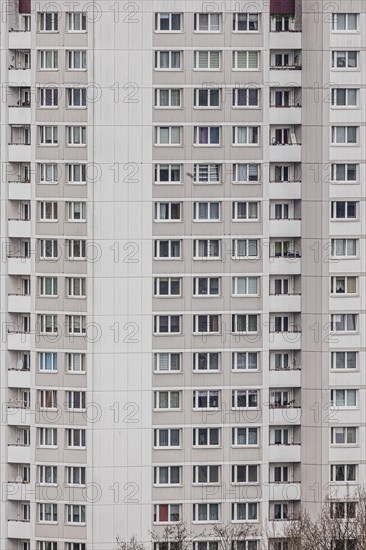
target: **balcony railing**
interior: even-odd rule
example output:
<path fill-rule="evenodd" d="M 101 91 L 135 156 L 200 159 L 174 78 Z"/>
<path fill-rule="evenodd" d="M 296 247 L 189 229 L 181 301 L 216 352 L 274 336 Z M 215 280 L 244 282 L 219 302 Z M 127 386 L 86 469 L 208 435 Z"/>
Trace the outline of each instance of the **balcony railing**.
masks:
<path fill-rule="evenodd" d="M 270 254 L 269 258 L 277 258 L 296 259 L 301 258 L 301 252 L 297 251 L 288 251 L 283 253 L 277 254 Z"/>
<path fill-rule="evenodd" d="M 276 326 L 274 325 L 270 325 L 269 332 L 272 333 L 301 333 L 301 328 L 299 325 L 295 324 L 290 324 L 286 327 L 280 328 L 276 328 Z"/>
<path fill-rule="evenodd" d="M 270 69 L 273 70 L 302 70 L 302 65 L 296 64 L 292 64 L 294 65 L 270 65 Z"/>
<path fill-rule="evenodd" d="M 301 220 L 301 216 L 296 216 L 294 217 L 270 217 L 269 220 L 272 221 L 299 221 Z"/>
<path fill-rule="evenodd" d="M 282 372 L 287 371 L 285 372 L 294 371 L 301 371 L 301 366 L 295 367 L 297 366 L 289 365 L 288 366 L 280 367 L 270 366 L 269 370 L 271 371 L 278 372 Z"/>
<path fill-rule="evenodd" d="M 293 177 L 294 178 L 282 179 L 270 179 L 269 182 L 272 183 L 301 183 L 301 178 L 297 178 Z"/>
<path fill-rule="evenodd" d="M 281 109 L 288 108 L 300 108 L 302 107 L 301 102 L 292 100 L 284 104 L 278 104 L 274 101 L 271 101 L 270 103 L 270 107 L 273 108 L 277 108 Z"/>

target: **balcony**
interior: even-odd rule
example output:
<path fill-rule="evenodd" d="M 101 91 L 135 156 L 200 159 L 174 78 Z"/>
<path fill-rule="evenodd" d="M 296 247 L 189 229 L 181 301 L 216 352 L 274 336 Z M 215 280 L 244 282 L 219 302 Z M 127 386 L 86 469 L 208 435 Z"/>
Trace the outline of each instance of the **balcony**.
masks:
<path fill-rule="evenodd" d="M 285 462 L 300 462 L 301 458 L 301 443 L 296 443 L 292 444 L 286 445 L 269 444 L 269 462 L 274 462 L 278 463 Z"/>
<path fill-rule="evenodd" d="M 10 402 L 7 403 L 7 407 L 6 416 L 8 426 L 28 426 L 30 425 L 32 413 L 29 408 L 21 407 L 22 403 L 15 401 L 14 403 Z"/>
<path fill-rule="evenodd" d="M 288 425 L 301 425 L 301 407 L 295 404 L 287 406 L 279 407 L 270 405 L 269 412 L 269 423 L 279 426 Z"/>
<path fill-rule="evenodd" d="M 301 143 L 281 143 L 271 142 L 269 148 L 269 158 L 270 162 L 301 162 L 301 155 L 302 151 L 301 147 Z"/>
<path fill-rule="evenodd" d="M 8 311 L 11 313 L 16 313 L 31 312 L 31 299 L 30 295 L 18 294 L 8 294 Z"/>
<path fill-rule="evenodd" d="M 279 31 L 274 30 L 274 27 L 271 28 L 270 39 L 270 48 L 276 50 L 285 50 L 289 49 L 296 50 L 300 50 L 302 46 L 302 37 L 301 30 L 295 30 L 293 24 L 291 29 Z"/>
<path fill-rule="evenodd" d="M 271 218 L 269 221 L 269 234 L 273 237 L 296 237 L 301 235 L 301 218 L 292 217 L 294 218 L 278 219 Z"/>
<path fill-rule="evenodd" d="M 11 238 L 17 238 L 30 237 L 31 233 L 31 221 L 23 219 L 8 219 L 8 236 Z"/>
<path fill-rule="evenodd" d="M 31 200 L 31 188 L 30 181 L 24 182 L 23 183 L 17 182 L 9 182 L 8 187 L 8 196 L 9 200 Z"/>
<path fill-rule="evenodd" d="M 279 275 L 301 275 L 301 254 L 295 252 L 293 256 L 270 256 L 269 265 L 269 270 L 270 274 Z"/>
<path fill-rule="evenodd" d="M 25 388 L 30 387 L 31 375 L 30 370 L 24 369 L 8 369 L 8 387 L 15 388 Z"/>
<path fill-rule="evenodd" d="M 7 460 L 9 463 L 13 463 L 30 464 L 31 460 L 30 459 L 31 454 L 30 450 L 30 446 L 21 445 L 15 444 L 8 444 L 8 455 Z"/>
<path fill-rule="evenodd" d="M 7 258 L 8 264 L 8 275 L 31 275 L 31 258 L 23 256 L 11 256 Z"/>
<path fill-rule="evenodd" d="M 287 369 L 271 369 L 269 372 L 269 382 L 270 387 L 278 387 L 276 388 L 290 387 L 294 388 L 297 387 L 301 387 L 301 372 L 300 368 L 296 369 Z"/>
<path fill-rule="evenodd" d="M 287 105 L 282 106 L 271 104 L 269 114 L 269 123 L 278 125 L 282 123 L 287 124 L 294 124 L 299 125 L 302 121 L 302 113 L 301 104 Z"/>
<path fill-rule="evenodd" d="M 290 181 L 275 181 L 271 180 L 269 188 L 269 198 L 273 200 L 288 199 L 294 200 L 301 199 L 301 181 L 294 179 Z"/>
<path fill-rule="evenodd" d="M 7 537 L 15 539 L 31 539 L 31 525 L 30 521 L 10 519 L 8 521 L 8 526 Z"/>
<path fill-rule="evenodd" d="M 286 312 L 297 311 L 301 311 L 301 293 L 291 293 L 289 294 L 271 294 L 269 298 L 269 310 L 272 312 L 280 312 L 284 311 Z"/>
<path fill-rule="evenodd" d="M 22 143 L 9 143 L 8 148 L 8 152 L 9 162 L 31 162 L 31 148 L 30 144 Z"/>
<path fill-rule="evenodd" d="M 30 104 L 26 106 L 22 105 L 10 105 L 8 111 L 8 116 L 9 124 L 21 125 L 26 124 L 31 124 L 31 113 Z"/>
<path fill-rule="evenodd" d="M 301 347 L 301 329 L 296 325 L 292 326 L 288 326 L 288 330 L 280 331 L 276 331 L 271 327 L 269 332 L 269 342 L 272 349 L 290 349 L 297 348 Z"/>
<path fill-rule="evenodd" d="M 273 501 L 288 501 L 301 500 L 301 485 L 300 481 L 287 482 L 271 482 L 269 485 L 269 499 Z"/>
<path fill-rule="evenodd" d="M 19 50 L 23 49 L 30 50 L 31 46 L 31 32 L 23 30 L 18 30 L 10 29 L 8 34 L 8 38 L 9 42 L 8 45 L 9 49 L 14 50 Z"/>
<path fill-rule="evenodd" d="M 8 481 L 6 488 L 7 492 L 6 495 L 8 500 L 17 501 L 30 501 L 30 497 L 33 490 L 34 495 L 34 487 L 31 492 L 29 483 L 20 482 L 12 481 Z"/>
<path fill-rule="evenodd" d="M 30 87 L 32 82 L 31 75 L 31 69 L 26 67 L 20 68 L 9 67 L 8 74 L 8 86 L 23 87 Z"/>
<path fill-rule="evenodd" d="M 7 336 L 8 346 L 8 350 L 20 351 L 24 350 L 25 351 L 30 350 L 32 345 L 32 336 L 30 333 L 20 332 L 16 332 L 8 331 Z"/>

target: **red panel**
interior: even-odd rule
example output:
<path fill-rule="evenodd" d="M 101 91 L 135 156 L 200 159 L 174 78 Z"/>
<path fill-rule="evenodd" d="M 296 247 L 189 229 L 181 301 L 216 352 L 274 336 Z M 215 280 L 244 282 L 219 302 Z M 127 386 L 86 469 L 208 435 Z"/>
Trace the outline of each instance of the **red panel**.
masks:
<path fill-rule="evenodd" d="M 160 504 L 159 507 L 159 521 L 162 522 L 167 522 L 168 520 L 168 505 Z"/>
<path fill-rule="evenodd" d="M 277 14 L 283 14 L 294 15 L 295 13 L 295 0 L 271 0 L 270 5 L 270 10 L 272 15 Z"/>
<path fill-rule="evenodd" d="M 28 14 L 31 13 L 31 0 L 19 0 L 19 13 L 24 13 Z"/>

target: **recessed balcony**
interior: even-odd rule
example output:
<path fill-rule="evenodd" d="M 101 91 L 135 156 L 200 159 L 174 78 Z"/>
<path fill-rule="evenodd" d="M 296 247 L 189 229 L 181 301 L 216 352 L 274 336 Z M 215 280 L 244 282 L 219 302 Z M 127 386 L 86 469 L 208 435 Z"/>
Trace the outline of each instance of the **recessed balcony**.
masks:
<path fill-rule="evenodd" d="M 8 444 L 8 455 L 7 459 L 8 463 L 20 463 L 24 464 L 24 463 L 28 464 L 31 462 L 30 458 L 31 454 L 29 444 L 28 446 L 21 444 Z"/>
<path fill-rule="evenodd" d="M 20 143 L 9 143 L 8 148 L 8 152 L 9 162 L 31 162 L 31 149 L 30 144 Z"/>
<path fill-rule="evenodd" d="M 30 497 L 32 493 L 30 489 L 29 483 L 12 481 L 7 481 L 7 499 L 14 501 L 30 501 Z M 34 495 L 34 488 L 33 493 Z"/>
<path fill-rule="evenodd" d="M 9 200 L 31 200 L 31 187 L 30 182 L 22 182 L 24 183 L 16 182 L 8 182 L 8 196 Z"/>
<path fill-rule="evenodd" d="M 22 68 L 9 68 L 8 73 L 8 86 L 23 87 L 30 87 L 32 82 L 31 75 L 31 69 L 26 67 Z"/>
<path fill-rule="evenodd" d="M 8 236 L 11 238 L 17 238 L 30 237 L 31 233 L 31 221 L 22 219 L 8 219 Z"/>
<path fill-rule="evenodd" d="M 30 312 L 31 308 L 31 299 L 30 295 L 18 294 L 8 294 L 8 311 L 11 313 L 17 313 Z"/>
<path fill-rule="evenodd" d="M 301 407 L 298 405 L 288 405 L 290 406 L 278 407 L 270 407 L 269 414 L 269 422 L 274 425 L 280 426 L 285 425 L 285 426 L 292 425 L 301 425 Z"/>
<path fill-rule="evenodd" d="M 290 482 L 271 482 L 269 485 L 269 499 L 273 501 L 280 501 L 287 500 L 292 501 L 297 500 L 301 500 L 301 485 L 300 481 L 296 481 Z"/>
<path fill-rule="evenodd" d="M 301 311 L 301 293 L 290 293 L 288 294 L 271 294 L 269 298 L 269 310 L 272 312 L 281 312 L 286 311 L 290 312 L 295 311 Z"/>
<path fill-rule="evenodd" d="M 8 111 L 8 116 L 9 124 L 14 124 L 18 125 L 27 124 L 31 124 L 31 112 L 30 105 L 26 106 L 19 105 L 10 105 Z"/>
<path fill-rule="evenodd" d="M 300 368 L 294 369 L 284 368 L 282 369 L 271 369 L 269 372 L 269 385 L 272 387 L 282 388 L 283 387 L 301 387 L 301 372 Z"/>
<path fill-rule="evenodd" d="M 25 387 L 30 387 L 30 383 L 31 377 L 29 369 L 8 369 L 8 387 L 14 388 Z"/>
<path fill-rule="evenodd" d="M 292 444 L 277 444 L 269 444 L 269 462 L 281 463 L 284 462 L 300 462 L 301 458 L 301 447 L 300 443 L 296 443 Z"/>
<path fill-rule="evenodd" d="M 31 349 L 33 339 L 31 333 L 19 332 L 9 330 L 7 334 L 8 350 L 13 350 L 15 351 L 24 350 L 26 351 Z"/>
<path fill-rule="evenodd" d="M 10 29 L 8 35 L 8 41 L 9 39 L 8 45 L 9 49 L 14 50 L 21 50 L 23 49 L 30 50 L 31 46 L 31 32 L 23 30 Z"/>
<path fill-rule="evenodd" d="M 9 519 L 8 521 L 7 538 L 20 539 L 31 539 L 31 525 L 30 521 L 28 521 L 17 519 Z"/>
<path fill-rule="evenodd" d="M 31 257 L 20 256 L 11 256 L 7 258 L 8 268 L 8 275 L 31 275 Z"/>

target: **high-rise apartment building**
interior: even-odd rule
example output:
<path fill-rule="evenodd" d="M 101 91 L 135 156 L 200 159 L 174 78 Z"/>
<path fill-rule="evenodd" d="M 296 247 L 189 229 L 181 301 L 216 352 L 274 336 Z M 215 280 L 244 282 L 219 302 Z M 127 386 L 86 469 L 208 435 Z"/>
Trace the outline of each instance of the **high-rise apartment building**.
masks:
<path fill-rule="evenodd" d="M 210 1 L 184 0 L 85 1 L 3 0 L 0 30 L 1 279 L 0 290 L 1 318 L 1 461 L 0 548 L 6 550 L 113 550 L 118 536 L 128 541 L 133 535 L 149 547 L 150 533 L 184 522 L 195 535 L 194 550 L 219 550 L 212 526 L 254 525 L 258 533 L 235 545 L 233 550 L 263 550 L 262 532 L 270 532 L 271 550 L 287 550 L 282 530 L 303 507 L 314 517 L 328 494 L 342 503 L 366 478 L 365 386 L 365 258 L 365 70 L 366 7 L 363 0 L 339 0 L 330 3 L 305 0 Z"/>

